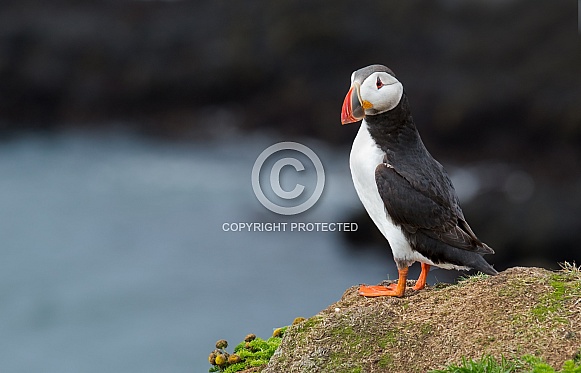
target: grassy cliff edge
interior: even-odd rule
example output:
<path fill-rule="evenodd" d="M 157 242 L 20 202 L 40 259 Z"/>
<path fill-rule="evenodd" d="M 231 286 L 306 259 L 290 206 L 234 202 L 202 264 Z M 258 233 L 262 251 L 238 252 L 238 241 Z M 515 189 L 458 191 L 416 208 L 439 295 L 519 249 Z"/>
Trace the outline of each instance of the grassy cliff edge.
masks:
<path fill-rule="evenodd" d="M 284 372 L 425 372 L 452 364 L 460 364 L 463 359 L 478 359 L 484 356 L 516 358 L 526 355 L 539 357 L 555 368 L 560 368 L 566 360 L 579 358 L 581 343 L 581 272 L 574 266 L 567 266 L 562 271 L 554 272 L 537 268 L 511 268 L 494 277 L 478 276 L 468 278 L 455 285 L 436 286 L 417 292 L 410 289 L 404 298 L 365 298 L 357 295 L 357 287 L 349 288 L 338 302 L 303 322 L 288 328 L 278 349 L 263 372 L 267 373 Z"/>

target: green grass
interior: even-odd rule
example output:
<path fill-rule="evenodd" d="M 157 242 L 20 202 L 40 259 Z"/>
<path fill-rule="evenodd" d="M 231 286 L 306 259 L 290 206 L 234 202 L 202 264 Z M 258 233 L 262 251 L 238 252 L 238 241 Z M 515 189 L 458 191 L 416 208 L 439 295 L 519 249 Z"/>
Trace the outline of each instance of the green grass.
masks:
<path fill-rule="evenodd" d="M 552 316 L 557 322 L 566 323 L 566 318 L 553 315 L 562 314 L 562 309 L 567 299 L 577 298 L 581 296 L 581 269 L 574 264 L 566 262 L 561 264 L 562 270 L 552 275 L 549 282 L 552 290 L 548 292 L 542 297 L 537 305 L 531 310 L 536 319 L 543 322 Z"/>
<path fill-rule="evenodd" d="M 459 277 L 457 283 L 459 285 L 475 282 L 485 279 L 490 277 L 490 276 L 481 272 L 477 272 L 477 273 L 473 275 L 463 276 Z"/>
<path fill-rule="evenodd" d="M 461 365 L 450 365 L 441 370 L 434 370 L 429 373 L 581 373 L 581 358 L 573 360 L 569 360 L 564 363 L 561 370 L 556 370 L 538 358 L 528 355 L 518 359 L 507 359 L 503 356 L 499 361 L 491 356 L 486 356 L 478 360 L 467 359 L 463 358 Z"/>
<path fill-rule="evenodd" d="M 378 366 L 381 368 L 385 368 L 389 367 L 392 363 L 393 362 L 393 358 L 392 356 L 388 354 L 384 354 L 380 359 L 378 363 Z"/>

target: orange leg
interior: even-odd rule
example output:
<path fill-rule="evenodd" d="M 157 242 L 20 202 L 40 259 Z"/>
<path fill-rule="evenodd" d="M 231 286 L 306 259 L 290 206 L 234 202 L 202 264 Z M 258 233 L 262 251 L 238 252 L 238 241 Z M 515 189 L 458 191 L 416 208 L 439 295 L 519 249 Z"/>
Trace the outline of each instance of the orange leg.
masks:
<path fill-rule="evenodd" d="M 405 290 L 408 271 L 408 268 L 398 269 L 399 278 L 394 290 L 393 286 L 388 287 L 382 286 L 368 286 L 364 285 L 360 286 L 359 291 L 359 295 L 370 297 L 386 296 L 390 296 L 403 297 Z"/>
<path fill-rule="evenodd" d="M 426 284 L 426 280 L 428 272 L 429 272 L 430 266 L 429 264 L 421 263 L 421 271 L 420 275 L 413 288 L 413 290 L 420 290 L 424 288 Z"/>

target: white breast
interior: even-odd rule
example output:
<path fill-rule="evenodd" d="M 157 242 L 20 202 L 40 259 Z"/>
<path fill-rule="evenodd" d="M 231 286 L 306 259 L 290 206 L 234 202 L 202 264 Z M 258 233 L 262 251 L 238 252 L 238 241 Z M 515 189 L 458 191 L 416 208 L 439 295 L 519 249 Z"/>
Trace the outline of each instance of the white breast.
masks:
<path fill-rule="evenodd" d="M 384 153 L 376 144 L 369 133 L 364 119 L 353 144 L 350 156 L 350 166 L 352 177 L 356 191 L 360 199 L 369 215 L 389 243 L 396 261 L 409 262 L 408 265 L 416 261 L 432 264 L 431 261 L 420 254 L 412 250 L 409 244 L 405 238 L 400 227 L 396 226 L 388 215 L 383 202 L 379 194 L 375 178 L 375 170 L 377 166 L 383 162 Z"/>

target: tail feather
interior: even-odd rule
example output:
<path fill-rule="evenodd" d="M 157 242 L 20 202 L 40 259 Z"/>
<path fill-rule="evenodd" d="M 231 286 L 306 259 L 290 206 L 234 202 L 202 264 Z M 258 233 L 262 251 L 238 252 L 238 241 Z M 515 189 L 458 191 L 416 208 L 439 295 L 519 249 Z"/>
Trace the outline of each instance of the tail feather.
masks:
<path fill-rule="evenodd" d="M 482 256 L 477 254 L 473 261 L 472 261 L 467 265 L 470 267 L 474 269 L 489 275 L 497 275 L 498 273 Z"/>
<path fill-rule="evenodd" d="M 460 249 L 449 245 L 438 240 L 432 238 L 418 231 L 417 233 L 411 234 L 407 237 L 412 245 L 412 248 L 431 260 L 435 265 L 442 264 L 452 264 L 458 266 L 471 268 L 489 275 L 495 275 L 499 273 L 483 258 L 482 253 Z"/>

